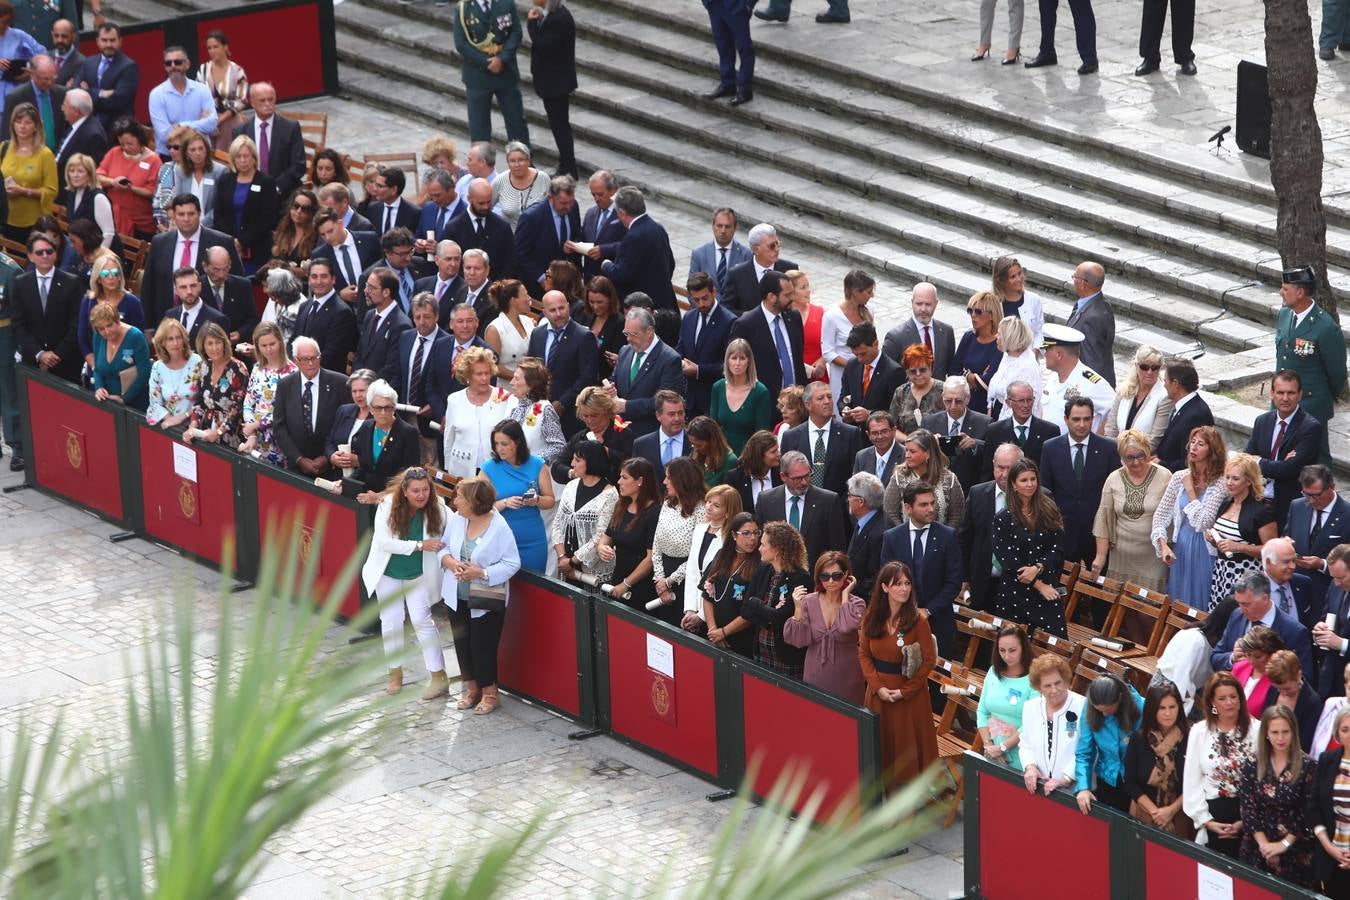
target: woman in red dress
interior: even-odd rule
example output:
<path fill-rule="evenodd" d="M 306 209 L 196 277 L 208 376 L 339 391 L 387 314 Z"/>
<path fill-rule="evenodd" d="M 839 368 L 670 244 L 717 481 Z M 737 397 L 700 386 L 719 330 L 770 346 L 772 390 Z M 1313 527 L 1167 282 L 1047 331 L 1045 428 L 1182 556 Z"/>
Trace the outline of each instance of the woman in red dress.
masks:
<path fill-rule="evenodd" d="M 828 379 L 827 362 L 822 362 L 821 336 L 824 307 L 813 303 L 810 281 L 804 272 L 796 269 L 783 273 L 793 287 L 793 307 L 802 318 L 804 337 L 802 357 L 808 380 L 824 380 Z"/>

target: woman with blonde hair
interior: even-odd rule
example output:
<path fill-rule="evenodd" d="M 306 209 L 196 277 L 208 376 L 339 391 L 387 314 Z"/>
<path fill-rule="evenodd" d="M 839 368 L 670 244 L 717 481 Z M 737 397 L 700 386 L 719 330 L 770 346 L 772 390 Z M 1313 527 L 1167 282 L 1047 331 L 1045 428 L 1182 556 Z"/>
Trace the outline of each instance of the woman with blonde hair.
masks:
<path fill-rule="evenodd" d="M 41 120 L 37 107 L 30 103 L 20 103 L 9 115 L 8 147 L 0 161 L 0 175 L 3 179 L 8 197 L 8 214 L 4 227 L 4 235 L 10 239 L 25 244 L 40 216 L 51 214 L 59 186 L 55 154 L 45 145 Z"/>
<path fill-rule="evenodd" d="M 937 510 L 937 520 L 954 528 L 959 527 L 965 511 L 965 495 L 934 435 L 925 429 L 916 429 L 903 439 L 904 459 L 895 466 L 890 482 L 886 486 L 883 508 L 888 520 L 897 524 L 909 521 L 903 510 L 903 497 L 905 489 L 915 483 L 922 482 L 933 488 Z"/>
<path fill-rule="evenodd" d="M 1211 528 L 1226 497 L 1223 475 L 1227 459 L 1227 448 L 1220 433 L 1212 425 L 1192 429 L 1187 442 L 1187 468 L 1171 475 L 1153 518 L 1150 540 L 1163 564 L 1169 568 L 1165 590 L 1170 596 L 1198 609 L 1209 609 L 1210 591 L 1214 558 L 1204 535 Z"/>
<path fill-rule="evenodd" d="M 1154 447 L 1161 441 L 1173 408 L 1173 400 L 1167 396 L 1161 372 L 1164 360 L 1162 352 L 1148 345 L 1141 345 L 1136 350 L 1133 361 L 1117 390 L 1114 403 L 1104 422 L 1104 435 L 1110 439 L 1131 427 L 1148 435 Z"/>
<path fill-rule="evenodd" d="M 496 370 L 495 357 L 488 348 L 473 347 L 460 353 L 453 366 L 455 378 L 466 387 L 449 395 L 443 427 L 444 459 L 447 472 L 453 476 L 464 478 L 472 476 L 492 454 L 492 431 L 503 418 L 508 418 L 511 410 L 518 402 L 512 392 L 491 383 Z"/>
<path fill-rule="evenodd" d="M 148 345 L 142 331 L 120 319 L 116 309 L 109 303 L 98 303 L 89 315 L 90 322 L 94 331 L 91 376 L 95 399 L 101 402 L 116 402 L 139 411 L 145 411 L 148 401 L 148 385 L 151 368 Z"/>
<path fill-rule="evenodd" d="M 1000 301 L 1003 317 L 1016 316 L 1026 323 L 1031 330 L 1033 347 L 1039 348 L 1043 339 L 1044 315 L 1042 304 L 1038 296 L 1025 289 L 1025 271 L 1016 257 L 1006 255 L 996 258 L 991 266 L 992 283 L 991 290 Z"/>
<path fill-rule="evenodd" d="M 230 171 L 223 174 L 217 182 L 214 200 L 214 228 L 232 237 L 246 274 L 252 274 L 271 258 L 272 234 L 280 217 L 279 200 L 275 178 L 260 170 L 257 144 L 246 134 L 241 134 L 231 142 L 229 152 Z"/>
<path fill-rule="evenodd" d="M 1227 495 L 1211 528 L 1205 532 L 1206 539 L 1217 555 L 1212 574 L 1209 600 L 1211 609 L 1233 593 L 1233 587 L 1242 577 L 1261 570 L 1260 556 L 1262 545 L 1279 535 L 1274 508 L 1264 497 L 1264 480 L 1256 457 L 1244 452 L 1229 457 L 1224 469 L 1224 483 Z"/>
<path fill-rule="evenodd" d="M 282 331 L 275 322 L 262 322 L 254 330 L 252 340 L 256 361 L 249 378 L 243 409 L 243 432 L 245 440 L 238 449 L 242 454 L 256 453 L 263 460 L 277 467 L 286 468 L 286 455 L 274 444 L 273 429 L 273 406 L 278 383 L 281 378 L 297 370 L 297 366 L 290 358 Z"/>
<path fill-rule="evenodd" d="M 704 574 L 709 568 L 723 545 L 731 539 L 730 521 L 743 510 L 739 493 L 727 485 L 717 485 L 708 490 L 704 499 L 704 520 L 694 526 L 685 567 L 683 591 L 684 611 L 681 626 L 687 630 L 701 630 L 706 626 L 702 594 Z"/>
<path fill-rule="evenodd" d="M 591 440 L 598 442 L 606 449 L 611 463 L 603 476 L 612 484 L 616 484 L 621 465 L 632 456 L 633 438 L 627 422 L 623 422 L 616 414 L 614 399 L 599 385 L 590 385 L 580 390 L 576 402 L 576 414 L 583 427 L 569 441 L 554 461 L 552 472 L 556 484 L 565 484 L 568 479 L 567 465 L 576 453 L 576 449 L 582 441 Z"/>
<path fill-rule="evenodd" d="M 1042 416 L 1041 396 L 1042 392 L 1042 367 L 1032 343 L 1033 338 L 1031 330 L 1025 322 L 1015 316 L 1006 316 L 1000 322 L 997 329 L 997 345 L 1003 353 L 1003 357 L 988 385 L 989 415 L 1002 419 L 1012 417 L 1012 411 L 1007 402 L 1008 387 L 1016 382 L 1024 382 L 1032 387 L 1034 401 L 1031 415 Z"/>
<path fill-rule="evenodd" d="M 1128 428 L 1115 440 L 1122 465 L 1106 478 L 1093 526 L 1096 548 L 1091 571 L 1119 581 L 1133 581 L 1147 589 L 1163 592 L 1168 572 L 1149 541 L 1155 515 L 1166 493 L 1170 475 L 1165 468 L 1151 461 L 1152 447 L 1147 433 Z M 1133 623 L 1137 620 L 1131 616 L 1125 621 Z"/>
<path fill-rule="evenodd" d="M 82 299 L 78 315 L 77 343 L 89 366 L 93 368 L 92 347 L 92 331 L 89 324 L 89 316 L 92 309 L 100 303 L 109 303 L 124 322 L 139 329 L 145 328 L 145 318 L 142 305 L 138 297 L 125 289 L 121 263 L 115 254 L 108 252 L 101 255 L 96 259 L 91 270 L 89 292 Z"/>
<path fill-rule="evenodd" d="M 972 325 L 958 343 L 948 374 L 960 374 L 966 379 L 970 392 L 969 408 L 979 411 L 989 407 L 988 384 L 1001 365 L 1002 355 L 997 345 L 998 327 L 1004 317 L 1001 303 L 992 291 L 979 291 L 970 298 L 965 307 Z"/>
<path fill-rule="evenodd" d="M 159 324 L 152 341 L 156 357 L 149 376 L 149 398 L 146 412 L 147 424 L 165 429 L 177 427 L 187 421 L 200 388 L 203 366 L 202 358 L 191 347 L 187 331 L 177 319 L 165 317 Z"/>
<path fill-rule="evenodd" d="M 735 338 L 729 342 L 724 353 L 723 378 L 713 383 L 708 416 L 720 424 L 731 451 L 739 455 L 751 433 L 771 427 L 772 422 L 772 401 L 767 389 L 758 379 L 754 360 L 749 343 L 744 338 Z"/>
<path fill-rule="evenodd" d="M 792 385 L 782 389 L 775 402 L 781 418 L 780 422 L 773 427 L 773 432 L 777 441 L 781 444 L 782 435 L 788 429 L 806 421 L 808 417 L 805 404 L 803 385 Z"/>
<path fill-rule="evenodd" d="M 120 253 L 121 244 L 117 239 L 112 203 L 106 194 L 98 185 L 96 164 L 92 158 L 82 153 L 76 153 L 67 159 L 65 171 L 67 222 L 71 225 L 78 221 L 87 220 L 96 226 L 101 236 L 98 245 Z M 85 246 L 86 252 L 94 248 Z"/>

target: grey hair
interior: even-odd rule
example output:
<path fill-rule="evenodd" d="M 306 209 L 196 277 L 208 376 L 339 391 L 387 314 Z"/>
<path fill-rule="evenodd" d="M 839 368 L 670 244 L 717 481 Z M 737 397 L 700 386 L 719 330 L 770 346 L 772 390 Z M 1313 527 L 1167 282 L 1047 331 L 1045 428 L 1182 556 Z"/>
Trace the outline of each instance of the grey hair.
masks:
<path fill-rule="evenodd" d="M 970 390 L 969 385 L 964 377 L 957 375 L 947 376 L 943 383 L 942 389 L 944 393 L 949 389 L 954 390 L 960 390 L 968 399 L 970 396 Z"/>
<path fill-rule="evenodd" d="M 430 183 L 434 182 L 444 189 L 450 190 L 454 188 L 456 182 L 452 175 L 446 170 L 436 168 L 425 174 L 424 183 Z"/>
<path fill-rule="evenodd" d="M 321 348 L 317 341 L 310 337 L 302 335 L 294 338 L 291 347 L 291 352 L 293 357 L 298 354 L 301 347 L 309 347 L 316 354 L 321 354 Z"/>
<path fill-rule="evenodd" d="M 588 181 L 599 179 L 606 191 L 613 191 L 617 190 L 618 184 L 617 179 L 609 171 L 601 169 L 593 173 Z"/>
<path fill-rule="evenodd" d="M 470 144 L 469 151 L 474 153 L 481 160 L 490 167 L 495 167 L 496 159 L 496 150 L 493 144 L 489 142 L 484 141 Z"/>
<path fill-rule="evenodd" d="M 490 261 L 487 252 L 481 249 L 476 248 L 472 248 L 463 252 L 462 255 L 461 263 L 470 258 L 481 258 L 485 266 L 490 269 Z"/>
<path fill-rule="evenodd" d="M 85 90 L 76 88 L 67 91 L 65 96 L 67 101 L 73 108 L 84 116 L 91 114 L 93 110 L 93 105 L 91 95 Z"/>
<path fill-rule="evenodd" d="M 532 161 L 532 153 L 528 145 L 519 141 L 509 141 L 504 148 L 504 153 L 509 157 L 510 153 L 518 152 L 523 153 L 528 159 Z"/>
<path fill-rule="evenodd" d="M 1292 538 L 1286 536 L 1273 538 L 1265 543 L 1261 548 L 1260 557 L 1263 564 L 1267 563 L 1271 563 L 1275 561 L 1277 551 L 1282 548 L 1295 549 L 1294 543 Z"/>
<path fill-rule="evenodd" d="M 298 279 L 287 269 L 278 267 L 269 271 L 266 278 L 266 292 L 271 296 L 281 298 L 288 298 L 292 301 L 301 295 L 301 285 Z"/>
<path fill-rule="evenodd" d="M 856 496 L 871 510 L 879 509 L 883 506 L 885 489 L 878 477 L 870 472 L 861 471 L 854 474 L 847 480 L 846 485 L 848 494 Z"/>
<path fill-rule="evenodd" d="M 451 319 L 459 312 L 466 310 L 472 314 L 477 318 L 477 313 L 473 304 L 466 301 L 461 301 L 453 306 L 451 310 Z"/>
<path fill-rule="evenodd" d="M 1025 458 L 1025 450 L 1015 443 L 1009 442 L 1000 445 L 996 448 L 991 459 L 995 458 L 1001 453 L 1008 451 L 1015 453 L 1014 463 Z"/>
<path fill-rule="evenodd" d="M 616 192 L 614 203 L 618 210 L 623 212 L 627 215 L 635 217 L 646 213 L 646 205 L 645 198 L 641 191 L 635 187 L 625 186 Z"/>
<path fill-rule="evenodd" d="M 1269 584 L 1265 571 L 1259 570 L 1240 577 L 1233 586 L 1233 594 L 1242 593 L 1250 594 L 1254 596 L 1269 596 Z"/>
<path fill-rule="evenodd" d="M 771 225 L 767 223 L 758 223 L 749 230 L 747 239 L 749 247 L 753 249 L 766 238 L 776 236 L 776 229 Z"/>
<path fill-rule="evenodd" d="M 780 474 L 786 474 L 792 466 L 799 464 L 804 464 L 810 467 L 810 462 L 804 453 L 795 450 L 782 453 L 780 459 Z"/>
<path fill-rule="evenodd" d="M 455 249 L 460 249 L 460 248 L 457 242 L 449 239 L 442 239 L 436 246 L 436 254 L 439 255 L 453 247 Z"/>
<path fill-rule="evenodd" d="M 354 371 L 349 375 L 346 381 L 348 388 L 357 381 L 365 381 L 368 385 L 378 380 L 380 376 L 374 371 L 367 368 L 362 368 Z"/>
<path fill-rule="evenodd" d="M 555 176 L 550 180 L 548 192 L 550 197 L 555 197 L 561 194 L 575 194 L 577 186 L 576 180 L 572 176 L 563 174 Z"/>
<path fill-rule="evenodd" d="M 804 400 L 810 401 L 820 389 L 829 390 L 830 386 L 828 382 L 816 381 L 812 381 L 807 383 L 804 390 Z"/>
<path fill-rule="evenodd" d="M 642 307 L 635 307 L 628 310 L 625 316 L 625 320 L 636 319 L 643 330 L 652 330 L 655 326 L 655 319 L 652 312 Z"/>
<path fill-rule="evenodd" d="M 1005 395 L 1010 396 L 1011 392 L 1016 388 L 1025 388 L 1031 391 L 1034 399 L 1035 395 L 1035 387 L 1027 381 L 1021 380 L 1016 380 L 1008 384 Z"/>
<path fill-rule="evenodd" d="M 396 389 L 385 380 L 381 378 L 371 383 L 368 387 L 366 397 L 367 405 L 372 405 L 372 401 L 376 399 L 385 399 L 394 404 L 398 404 L 399 398 Z"/>

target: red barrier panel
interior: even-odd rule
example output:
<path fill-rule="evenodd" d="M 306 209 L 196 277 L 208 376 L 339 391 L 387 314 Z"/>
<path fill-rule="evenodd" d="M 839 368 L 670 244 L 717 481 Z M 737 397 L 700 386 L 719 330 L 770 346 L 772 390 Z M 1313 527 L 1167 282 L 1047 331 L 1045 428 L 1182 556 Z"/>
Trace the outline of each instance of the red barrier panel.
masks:
<path fill-rule="evenodd" d="M 235 461 L 187 446 L 169 435 L 147 426 L 138 427 L 144 523 L 145 533 L 170 545 L 182 549 L 221 568 L 234 569 L 234 559 L 223 560 L 224 540 L 235 536 Z M 175 465 L 175 445 L 179 453 L 190 452 L 194 458 L 196 481 L 184 476 Z"/>
<path fill-rule="evenodd" d="M 286 546 L 297 536 L 303 565 L 315 560 L 315 603 L 323 603 L 336 578 L 357 551 L 359 529 L 356 511 L 336 501 L 267 475 L 259 468 L 254 470 L 257 484 L 257 532 L 261 537 L 261 546 Z M 361 601 L 358 578 L 354 579 L 339 609 L 340 614 L 349 618 L 359 613 Z"/>
<path fill-rule="evenodd" d="M 1146 897 L 1150 900 L 1194 900 L 1198 895 L 1198 877 L 1200 862 L 1152 842 L 1146 842 L 1145 850 Z M 1232 879 L 1234 900 L 1279 900 L 1279 894 L 1240 879 Z M 1220 877 L 1229 877 L 1220 873 Z"/>
<path fill-rule="evenodd" d="M 979 779 L 979 852 L 981 896 L 987 900 L 1045 900 L 1050 897 L 1106 898 L 1111 896 L 1109 827 L 1105 821 L 1083 815 L 1076 809 L 1029 794 L 1024 787 L 981 773 Z M 1028 868 L 1036 865 L 1039 876 Z"/>
<path fill-rule="evenodd" d="M 716 696 L 714 688 L 714 659 L 674 641 L 665 642 L 673 646 L 673 680 L 654 676 L 648 666 L 648 631 L 611 614 L 604 613 L 608 650 L 608 677 L 610 693 L 610 727 L 613 732 L 646 746 L 716 779 L 718 775 Z"/>
<path fill-rule="evenodd" d="M 116 410 L 96 404 L 87 394 L 75 397 L 31 379 L 26 379 L 28 409 L 43 414 L 30 414 L 29 464 L 34 466 L 36 485 L 116 520 L 123 520 L 126 514 L 121 493 L 120 450 L 117 438 Z"/>
<path fill-rule="evenodd" d="M 823 790 L 825 799 L 816 818 L 827 819 L 838 808 L 857 809 L 862 801 L 859 787 L 861 751 L 858 720 L 747 672 L 741 673 L 744 729 L 744 762 L 746 766 L 759 765 L 752 791 L 761 796 L 767 796 L 784 770 L 808 771 L 807 789 L 795 804 L 798 811 L 815 790 Z"/>
<path fill-rule="evenodd" d="M 509 605 L 505 618 L 499 653 L 499 681 L 505 689 L 538 699 L 576 717 L 582 716 L 578 671 L 577 602 L 561 594 L 519 576 L 511 583 Z"/>
<path fill-rule="evenodd" d="M 231 55 L 248 73 L 250 82 L 268 81 L 273 83 L 281 100 L 325 93 L 324 64 L 321 45 L 317 39 L 297 40 L 298 36 L 318 35 L 321 31 L 318 3 L 257 11 L 245 8 L 237 12 L 200 20 L 196 23 L 197 41 L 196 60 L 206 60 L 205 40 L 208 32 L 220 28 L 229 36 Z"/>

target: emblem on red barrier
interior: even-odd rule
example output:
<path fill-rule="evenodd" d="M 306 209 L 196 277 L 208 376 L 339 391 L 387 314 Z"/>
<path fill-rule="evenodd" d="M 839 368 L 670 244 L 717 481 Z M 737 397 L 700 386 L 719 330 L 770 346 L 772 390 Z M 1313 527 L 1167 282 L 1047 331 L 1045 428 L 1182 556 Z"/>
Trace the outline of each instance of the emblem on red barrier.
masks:
<path fill-rule="evenodd" d="M 83 434 L 67 428 L 66 433 L 65 451 L 67 461 L 71 468 L 83 474 L 87 474 L 85 467 L 84 438 Z"/>
<path fill-rule="evenodd" d="M 674 681 L 663 674 L 648 668 L 650 683 L 650 699 L 652 716 L 672 726 L 676 726 L 675 699 L 675 688 Z"/>
<path fill-rule="evenodd" d="M 180 516 L 196 525 L 199 521 L 199 503 L 195 484 L 185 479 L 180 479 L 180 483 L 177 496 Z"/>

